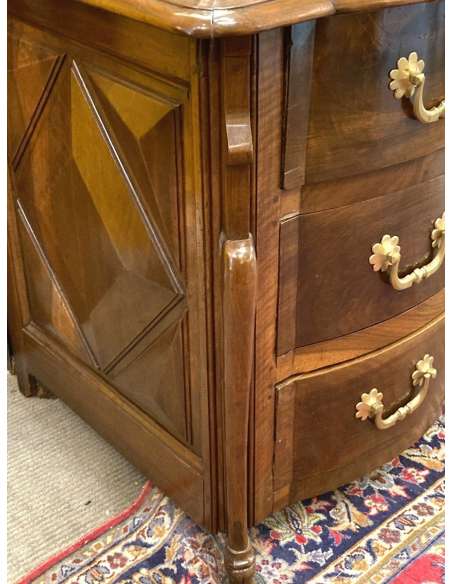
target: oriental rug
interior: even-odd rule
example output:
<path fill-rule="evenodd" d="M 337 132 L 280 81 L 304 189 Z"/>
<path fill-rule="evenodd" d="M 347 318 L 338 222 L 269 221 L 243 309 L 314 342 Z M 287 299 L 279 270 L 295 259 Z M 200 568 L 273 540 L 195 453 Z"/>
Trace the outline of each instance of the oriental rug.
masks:
<path fill-rule="evenodd" d="M 324 495 L 297 503 L 270 517 L 250 532 L 256 554 L 257 584 L 311 583 L 316 584 L 393 584 L 444 583 L 444 424 L 441 418 L 426 433 L 418 443 L 368 476 Z M 222 551 L 225 540 L 220 536 L 213 536 L 196 525 L 159 490 L 149 482 L 129 509 L 49 560 L 22 579 L 19 584 L 215 584 L 223 582 Z"/>

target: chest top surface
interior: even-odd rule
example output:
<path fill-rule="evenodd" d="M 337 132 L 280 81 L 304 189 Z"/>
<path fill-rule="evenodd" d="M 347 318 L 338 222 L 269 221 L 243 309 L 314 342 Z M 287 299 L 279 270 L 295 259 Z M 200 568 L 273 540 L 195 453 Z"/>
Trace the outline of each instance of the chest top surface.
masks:
<path fill-rule="evenodd" d="M 336 13 L 369 10 L 417 3 L 421 0 L 170 0 L 75 0 L 75 2 L 92 6 L 165 29 L 203 38 L 252 34 L 262 31 L 322 17 Z"/>

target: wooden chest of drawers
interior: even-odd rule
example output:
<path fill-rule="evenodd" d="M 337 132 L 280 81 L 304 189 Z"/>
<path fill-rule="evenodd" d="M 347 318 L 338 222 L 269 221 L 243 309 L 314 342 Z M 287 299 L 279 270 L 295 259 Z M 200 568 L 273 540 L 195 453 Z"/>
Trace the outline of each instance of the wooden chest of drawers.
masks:
<path fill-rule="evenodd" d="M 247 582 L 253 575 L 253 556 L 246 528 L 295 500 L 330 490 L 380 465 L 418 438 L 443 408 L 444 121 L 444 3 L 367 0 L 257 0 L 169 3 L 157 0 L 9 0 L 9 330 L 20 386 L 26 396 L 44 388 L 60 397 L 148 475 L 200 524 L 228 533 L 227 565 L 232 581 Z"/>

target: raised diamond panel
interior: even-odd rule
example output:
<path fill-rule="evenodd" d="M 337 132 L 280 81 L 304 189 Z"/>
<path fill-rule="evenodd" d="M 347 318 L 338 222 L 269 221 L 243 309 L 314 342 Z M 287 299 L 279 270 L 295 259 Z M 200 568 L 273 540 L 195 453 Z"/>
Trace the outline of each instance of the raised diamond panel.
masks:
<path fill-rule="evenodd" d="M 55 273 L 73 308 L 74 313 L 101 367 L 105 368 L 141 334 L 182 298 L 181 288 L 159 233 L 141 207 L 137 186 L 132 184 L 121 159 L 107 132 L 102 117 L 89 93 L 82 76 L 75 67 L 63 67 L 17 171 L 17 188 L 26 213 Z M 42 164 L 47 158 L 52 164 Z M 28 180 L 30 174 L 35 178 L 32 182 Z"/>

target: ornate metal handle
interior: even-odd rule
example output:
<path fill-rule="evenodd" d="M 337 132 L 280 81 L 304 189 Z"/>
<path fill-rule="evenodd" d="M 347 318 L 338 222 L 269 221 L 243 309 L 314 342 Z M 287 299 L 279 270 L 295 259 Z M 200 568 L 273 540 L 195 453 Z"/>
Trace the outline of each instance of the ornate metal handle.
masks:
<path fill-rule="evenodd" d="M 426 353 L 423 358 L 417 362 L 415 370 L 412 374 L 412 384 L 414 388 L 419 386 L 420 390 L 416 396 L 404 406 L 402 406 L 395 412 L 387 418 L 383 418 L 384 407 L 383 400 L 383 394 L 377 388 L 373 388 L 369 393 L 362 393 L 361 400 L 356 406 L 356 412 L 355 417 L 362 420 L 372 419 L 378 429 L 382 430 L 390 428 L 420 407 L 427 395 L 429 387 L 430 379 L 436 377 L 437 371 L 432 367 L 433 361 L 433 357 Z"/>
<path fill-rule="evenodd" d="M 430 123 L 438 121 L 439 118 L 445 116 L 445 100 L 430 109 L 426 109 L 423 102 L 423 92 L 425 81 L 425 76 L 423 72 L 425 64 L 423 60 L 418 60 L 418 56 L 416 52 L 411 52 L 408 58 L 404 57 L 400 58 L 397 63 L 397 69 L 390 70 L 390 77 L 392 80 L 389 85 L 390 89 L 394 91 L 394 96 L 397 100 L 403 97 L 413 98 L 413 107 L 416 118 L 423 123 Z"/>
<path fill-rule="evenodd" d="M 393 288 L 397 290 L 403 290 L 409 288 L 415 283 L 419 283 L 433 275 L 441 266 L 444 260 L 445 254 L 445 218 L 444 214 L 434 221 L 434 228 L 431 233 L 432 247 L 435 251 L 433 259 L 427 264 L 419 268 L 415 268 L 412 272 L 401 278 L 398 271 L 401 258 L 401 253 L 398 236 L 384 235 L 379 243 L 374 244 L 372 248 L 373 254 L 369 257 L 369 261 L 372 266 L 374 271 L 388 272 L 390 282 Z"/>

